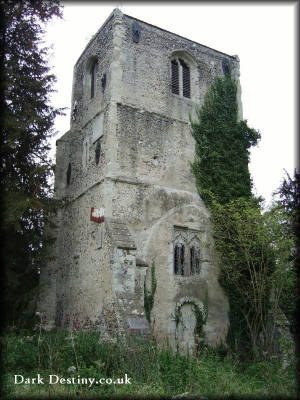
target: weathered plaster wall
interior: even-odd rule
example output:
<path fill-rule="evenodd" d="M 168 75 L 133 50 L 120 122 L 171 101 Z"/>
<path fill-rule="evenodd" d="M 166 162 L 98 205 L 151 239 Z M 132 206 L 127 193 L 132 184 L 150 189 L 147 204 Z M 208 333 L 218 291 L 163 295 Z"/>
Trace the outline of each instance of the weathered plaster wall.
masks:
<path fill-rule="evenodd" d="M 63 316 L 61 322 L 62 326 L 67 326 L 69 319 L 75 318 L 82 324 L 86 319 L 90 319 L 93 323 L 102 310 L 108 299 L 112 298 L 112 279 L 110 265 L 112 256 L 108 237 L 103 226 L 91 221 L 90 220 L 90 204 L 97 204 L 101 199 L 101 195 L 99 195 L 99 187 L 96 187 L 85 195 L 65 207 L 61 223 L 61 232 L 58 238 L 59 254 L 57 270 L 57 299 L 61 302 L 63 309 Z M 102 245 L 99 249 L 99 230 L 102 234 Z"/>
<path fill-rule="evenodd" d="M 136 177 L 146 182 L 195 192 L 194 179 L 189 163 L 193 161 L 194 155 L 194 141 L 191 135 L 188 123 L 177 119 L 169 118 L 161 114 L 155 114 L 140 109 L 129 107 L 126 105 L 118 105 L 117 156 L 119 162 L 121 174 L 128 177 Z"/>
<path fill-rule="evenodd" d="M 157 284 L 157 295 L 155 299 L 153 311 L 153 328 L 158 337 L 166 338 L 173 343 L 175 336 L 175 329 L 174 316 L 176 304 L 183 298 L 198 299 L 204 305 L 207 295 L 208 317 L 205 329 L 209 334 L 208 339 L 209 343 L 214 344 L 223 338 L 227 329 L 228 319 L 227 313 L 229 309 L 227 300 L 217 281 L 219 271 L 211 233 L 211 228 L 207 212 L 200 203 L 195 202 L 190 204 L 175 208 L 170 211 L 153 225 L 149 231 L 147 243 L 144 249 L 147 261 L 155 259 Z M 200 238 L 201 270 L 199 275 L 189 276 L 178 276 L 173 273 L 173 263 L 174 225 L 184 227 L 196 232 Z"/>

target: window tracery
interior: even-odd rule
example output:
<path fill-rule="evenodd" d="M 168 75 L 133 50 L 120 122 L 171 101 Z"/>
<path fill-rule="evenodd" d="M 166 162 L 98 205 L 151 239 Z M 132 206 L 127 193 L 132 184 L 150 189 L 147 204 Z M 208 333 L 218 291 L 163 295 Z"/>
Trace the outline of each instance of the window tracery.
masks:
<path fill-rule="evenodd" d="M 199 232 L 182 227 L 175 227 L 174 232 L 174 253 L 173 257 L 174 271 L 174 275 L 185 276 L 199 275 L 201 271 L 201 260 L 200 245 Z"/>

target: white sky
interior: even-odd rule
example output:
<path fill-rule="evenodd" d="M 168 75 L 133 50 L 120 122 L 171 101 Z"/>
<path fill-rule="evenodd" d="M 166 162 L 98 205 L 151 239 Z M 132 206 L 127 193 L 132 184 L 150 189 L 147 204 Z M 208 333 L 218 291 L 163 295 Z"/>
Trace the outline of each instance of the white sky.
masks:
<path fill-rule="evenodd" d="M 262 195 L 269 204 L 273 191 L 279 187 L 284 175 L 284 169 L 292 174 L 296 163 L 296 21 L 297 3 L 267 3 L 259 4 L 223 3 L 207 4 L 187 3 L 183 5 L 164 3 L 159 4 L 120 2 L 84 2 L 66 2 L 64 10 L 64 20 L 55 20 L 47 26 L 47 44 L 53 44 L 51 62 L 58 81 L 56 87 L 57 93 L 53 97 L 53 105 L 60 107 L 68 107 L 67 116 L 57 118 L 56 128 L 59 132 L 57 139 L 69 129 L 71 95 L 73 67 L 89 40 L 101 26 L 114 8 L 118 7 L 124 13 L 230 55 L 238 55 L 240 59 L 242 96 L 244 119 L 248 120 L 249 126 L 259 130 L 262 138 L 258 146 L 252 150 L 250 168 L 256 194 Z"/>

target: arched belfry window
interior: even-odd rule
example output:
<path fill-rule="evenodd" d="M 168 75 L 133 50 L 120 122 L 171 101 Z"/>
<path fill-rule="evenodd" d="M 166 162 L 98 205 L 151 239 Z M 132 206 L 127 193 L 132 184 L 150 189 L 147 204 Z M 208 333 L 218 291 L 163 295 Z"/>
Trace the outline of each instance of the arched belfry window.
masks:
<path fill-rule="evenodd" d="M 182 98 L 186 98 L 195 101 L 199 101 L 199 78 L 198 74 L 197 61 L 195 57 L 191 54 L 185 50 L 174 50 L 170 56 L 169 60 L 171 65 L 171 92 L 176 95 Z"/>
<path fill-rule="evenodd" d="M 91 55 L 86 62 L 84 71 L 83 80 L 83 85 L 85 97 L 86 100 L 92 99 L 96 96 L 97 90 L 97 77 L 99 74 L 99 66 L 98 57 L 95 55 Z"/>
<path fill-rule="evenodd" d="M 90 97 L 93 98 L 95 94 L 96 84 L 96 74 L 97 64 L 97 60 L 93 60 L 90 71 Z"/>
<path fill-rule="evenodd" d="M 171 60 L 171 73 L 172 93 L 188 98 L 191 98 L 191 77 L 190 68 L 188 64 L 184 60 L 180 58 L 175 58 Z"/>
<path fill-rule="evenodd" d="M 182 88 L 183 96 L 189 98 L 191 97 L 191 84 L 190 77 L 191 79 L 190 73 L 190 69 L 188 65 L 182 60 L 180 60 L 180 62 L 182 69 Z"/>
<path fill-rule="evenodd" d="M 179 95 L 179 68 L 177 60 L 172 60 L 171 63 L 171 68 L 172 78 L 171 76 L 172 84 L 172 93 Z"/>

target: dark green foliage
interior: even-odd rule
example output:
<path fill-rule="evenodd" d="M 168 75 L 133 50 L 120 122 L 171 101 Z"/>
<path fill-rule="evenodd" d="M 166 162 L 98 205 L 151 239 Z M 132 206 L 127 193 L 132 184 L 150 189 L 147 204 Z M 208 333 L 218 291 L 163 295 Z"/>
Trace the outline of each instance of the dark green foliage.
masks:
<path fill-rule="evenodd" d="M 181 308 L 183 304 L 191 304 L 195 317 L 196 322 L 194 330 L 194 336 L 196 347 L 195 345 L 195 350 L 198 355 L 202 353 L 207 347 L 206 338 L 205 332 L 203 328 L 206 323 L 208 315 L 208 294 L 206 290 L 203 309 L 200 309 L 197 304 L 192 301 L 187 301 L 179 306 L 176 307 L 174 315 L 174 319 L 176 326 L 176 331 L 180 323 L 182 323 L 182 315 Z M 184 327 L 183 325 L 183 329 L 185 329 Z"/>
<path fill-rule="evenodd" d="M 299 326 L 298 322 L 299 308 L 299 268 L 300 262 L 299 251 L 300 239 L 299 212 L 300 208 L 299 187 L 299 171 L 295 169 L 294 172 L 294 176 L 291 178 L 289 174 L 287 173 L 277 193 L 280 199 L 280 203 L 284 208 L 286 216 L 282 224 L 287 230 L 287 234 L 293 234 L 293 248 L 290 255 L 290 266 L 288 267 L 288 275 L 284 285 L 280 303 L 282 309 L 291 323 L 291 331 L 296 337 L 296 343 L 299 343 Z"/>
<path fill-rule="evenodd" d="M 300 205 L 299 190 L 300 186 L 299 177 L 299 172 L 295 168 L 293 178 L 287 173 L 279 189 L 276 194 L 278 194 L 280 198 L 280 201 L 284 208 L 289 219 L 289 228 L 299 240 L 300 231 L 299 226 L 299 215 Z"/>
<path fill-rule="evenodd" d="M 251 146 L 256 145 L 261 136 L 256 130 L 249 128 L 246 121 L 238 121 L 237 87 L 230 74 L 221 78 L 217 78 L 208 91 L 202 108 L 198 110 L 198 121 L 192 121 L 192 127 L 191 132 L 195 140 L 195 160 L 192 166 L 199 194 L 211 211 L 212 216 L 217 249 L 221 257 L 221 268 L 220 283 L 224 288 L 228 296 L 230 304 L 230 326 L 228 340 L 232 351 L 242 352 L 247 356 L 256 351 L 258 344 L 259 335 L 265 325 L 269 306 L 269 298 L 271 283 L 269 279 L 274 270 L 275 260 L 271 246 L 269 236 L 263 236 L 266 232 L 258 200 L 253 198 L 251 193 L 252 183 L 248 167 Z"/>
<path fill-rule="evenodd" d="M 203 310 L 202 310 L 195 304 L 193 304 L 193 310 L 195 315 L 196 321 L 195 329 L 194 331 L 196 347 L 196 353 L 201 354 L 207 347 L 206 337 L 204 329 L 204 325 L 206 324 L 208 315 L 208 292 L 206 289 L 205 293 L 205 297 L 203 306 Z"/>
<path fill-rule="evenodd" d="M 1 51 L 0 55 L 1 75 L 1 151 L 0 155 L 1 181 L 1 237 L 5 282 L 2 292 L 4 302 L 3 309 L 8 310 L 7 316 L 8 322 L 15 322 L 20 318 L 36 288 L 38 280 L 38 270 L 41 266 L 41 252 L 44 239 L 44 223 L 47 212 L 51 207 L 50 197 L 51 193 L 51 185 L 50 178 L 53 167 L 48 159 L 49 144 L 48 139 L 53 133 L 54 118 L 62 112 L 50 106 L 49 96 L 53 89 L 55 77 L 49 73 L 47 62 L 47 50 L 42 44 L 45 23 L 55 16 L 61 16 L 61 10 L 58 1 L 40 1 L 26 0 L 22 1 L 0 0 L 1 26 Z"/>
<path fill-rule="evenodd" d="M 145 314 L 147 319 L 150 324 L 151 320 L 151 312 L 153 307 L 154 301 L 154 296 L 156 291 L 157 281 L 156 283 L 155 270 L 155 264 L 153 260 L 151 268 L 151 289 L 152 290 L 148 291 L 146 286 L 146 282 L 145 280 L 144 287 L 144 304 Z"/>
<path fill-rule="evenodd" d="M 205 324 L 206 324 L 208 314 L 204 309 L 204 312 L 201 311 L 197 305 L 194 304 L 193 310 L 195 315 L 196 321 L 195 329 L 194 334 L 195 336 L 196 350 L 198 354 L 201 354 L 206 347 L 207 346 L 206 341 L 206 337 L 204 329 L 203 329 Z"/>
<path fill-rule="evenodd" d="M 204 105 L 197 111 L 198 121 L 191 121 L 191 132 L 196 142 L 195 149 L 196 156 L 192 167 L 196 180 L 197 187 L 200 195 L 206 203 L 210 203 L 209 192 L 213 193 L 215 198 L 219 203 L 223 204 L 235 198 L 251 196 L 251 190 L 252 184 L 248 168 L 249 156 L 249 148 L 257 144 L 260 138 L 260 134 L 256 131 L 248 127 L 246 121 L 238 121 L 238 109 L 236 97 L 237 93 L 237 88 L 235 83 L 229 75 L 222 78 L 217 78 L 209 90 L 205 98 Z"/>
<path fill-rule="evenodd" d="M 228 340 L 233 350 L 239 351 L 241 355 L 247 356 L 259 349 L 259 334 L 269 335 L 265 330 L 268 313 L 270 306 L 269 300 L 273 282 L 272 277 L 275 270 L 275 250 L 271 245 L 272 239 L 264 216 L 254 199 L 245 199 L 241 198 L 222 205 L 213 201 L 211 208 L 216 248 L 222 260 L 220 282 L 225 289 L 230 301 L 230 327 L 228 335 Z"/>
<path fill-rule="evenodd" d="M 299 337 L 299 326 L 298 322 L 299 310 L 299 277 L 298 272 L 291 268 L 286 275 L 287 275 L 283 285 L 282 291 L 280 299 L 280 307 L 282 311 L 283 311 L 287 318 L 290 323 L 290 330 L 293 335 L 297 335 L 296 339 Z M 296 340 L 298 344 L 300 342 Z"/>

